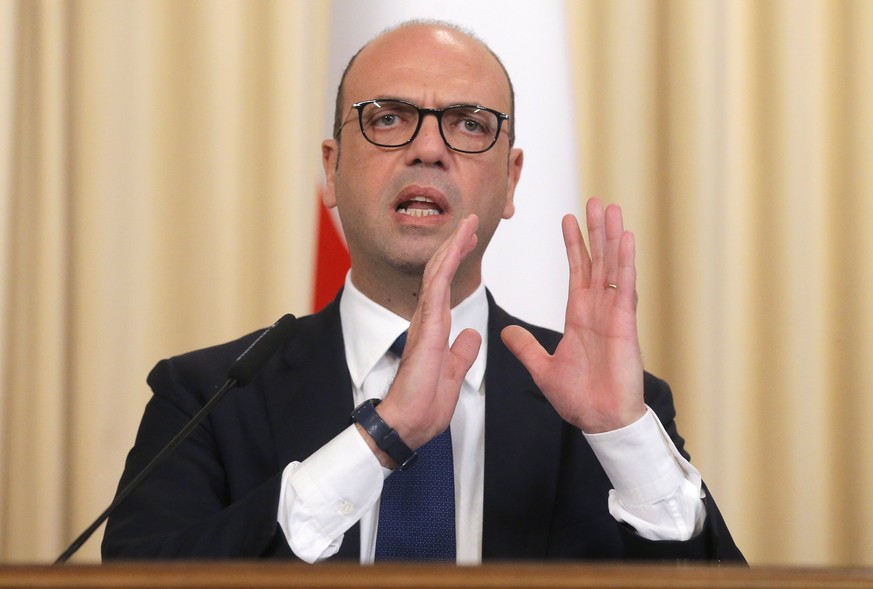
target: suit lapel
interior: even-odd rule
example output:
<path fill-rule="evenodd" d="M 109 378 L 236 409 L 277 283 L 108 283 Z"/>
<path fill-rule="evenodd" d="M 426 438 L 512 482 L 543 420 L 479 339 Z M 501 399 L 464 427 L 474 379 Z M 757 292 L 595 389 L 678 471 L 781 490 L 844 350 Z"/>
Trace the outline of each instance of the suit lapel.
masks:
<path fill-rule="evenodd" d="M 549 530 L 555 498 L 561 449 L 562 421 L 534 384 L 529 374 L 500 340 L 500 331 L 508 325 L 521 323 L 496 306 L 489 292 L 489 338 L 486 377 L 483 543 L 482 550 L 483 560 L 490 558 L 543 558 L 547 555 Z M 557 341 L 555 336 L 554 341 L 543 344 L 553 348 Z"/>
<path fill-rule="evenodd" d="M 283 353 L 283 367 L 265 389 L 266 403 L 279 465 L 285 465 L 292 461 L 302 461 L 320 448 L 350 425 L 350 416 L 353 409 L 352 385 L 346 362 L 339 310 L 339 296 L 319 313 L 301 318 L 298 333 L 287 345 Z M 360 529 L 357 524 L 345 534 L 338 556 L 357 560 L 359 556 Z"/>

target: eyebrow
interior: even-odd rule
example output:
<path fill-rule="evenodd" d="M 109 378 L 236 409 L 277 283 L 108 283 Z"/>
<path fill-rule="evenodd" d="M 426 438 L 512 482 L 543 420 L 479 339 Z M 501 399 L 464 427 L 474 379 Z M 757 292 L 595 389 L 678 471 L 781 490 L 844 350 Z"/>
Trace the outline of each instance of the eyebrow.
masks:
<path fill-rule="evenodd" d="M 460 105 L 481 106 L 488 108 L 493 108 L 488 106 L 482 102 L 473 100 L 447 101 L 442 105 L 431 107 L 425 107 L 415 100 L 407 97 L 392 95 L 379 95 L 372 98 L 368 98 L 363 100 L 397 100 L 411 103 L 422 108 L 437 108 L 437 109 Z M 353 104 L 359 102 L 361 101 L 354 101 Z"/>

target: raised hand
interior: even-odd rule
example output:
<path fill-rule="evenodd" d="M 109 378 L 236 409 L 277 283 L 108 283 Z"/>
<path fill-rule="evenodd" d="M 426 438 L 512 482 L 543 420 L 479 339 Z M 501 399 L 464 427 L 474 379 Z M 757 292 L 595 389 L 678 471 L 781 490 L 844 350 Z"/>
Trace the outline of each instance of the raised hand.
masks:
<path fill-rule="evenodd" d="M 405 350 L 396 377 L 384 399 L 377 410 L 382 418 L 395 429 L 402 440 L 412 449 L 416 449 L 448 427 L 455 409 L 463 379 L 475 360 L 481 344 L 481 335 L 470 328 L 461 332 L 451 347 L 447 346 L 451 325 L 450 305 L 452 280 L 463 258 L 473 250 L 477 242 L 478 217 L 471 215 L 462 220 L 449 239 L 443 243 L 428 263 L 424 271 L 417 309 L 412 317 Z"/>
<path fill-rule="evenodd" d="M 598 433 L 623 427 L 639 419 L 646 411 L 643 396 L 643 370 L 636 321 L 636 281 L 633 234 L 624 230 L 621 211 L 615 204 L 604 210 L 599 199 L 590 199 L 585 210 L 591 251 L 589 255 L 577 221 L 573 215 L 564 216 L 562 226 L 569 267 L 569 293 L 563 337 L 553 355 L 548 354 L 529 331 L 519 326 L 510 326 L 502 331 L 502 339 L 530 373 L 541 390 L 563 419 L 589 433 Z"/>

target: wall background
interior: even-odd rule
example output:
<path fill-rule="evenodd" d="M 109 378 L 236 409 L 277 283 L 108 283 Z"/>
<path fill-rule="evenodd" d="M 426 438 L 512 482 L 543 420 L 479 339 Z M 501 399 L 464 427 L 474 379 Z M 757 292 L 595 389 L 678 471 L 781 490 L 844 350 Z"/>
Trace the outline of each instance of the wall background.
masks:
<path fill-rule="evenodd" d="M 284 312 L 309 312 L 321 142 L 332 104 L 331 40 L 348 5 L 300 0 L 0 0 L 0 561 L 49 562 L 109 503 L 148 394 L 144 376 L 158 358 L 224 340 L 270 323 Z M 569 40 L 573 122 L 543 109 L 536 123 L 547 128 L 573 125 L 579 204 L 592 193 L 623 205 L 629 226 L 637 232 L 641 324 L 647 368 L 672 382 L 689 451 L 714 492 L 738 542 L 753 564 L 873 565 L 873 444 L 869 444 L 873 407 L 873 231 L 873 40 L 873 3 L 861 0 L 567 0 L 554 35 Z M 519 26 L 515 35 L 535 66 L 554 58 Z M 76 560 L 98 559 L 99 531 Z M 517 93 L 528 101 L 542 89 L 517 85 Z M 493 2 L 494 18 L 499 20 L 507 4 Z"/>

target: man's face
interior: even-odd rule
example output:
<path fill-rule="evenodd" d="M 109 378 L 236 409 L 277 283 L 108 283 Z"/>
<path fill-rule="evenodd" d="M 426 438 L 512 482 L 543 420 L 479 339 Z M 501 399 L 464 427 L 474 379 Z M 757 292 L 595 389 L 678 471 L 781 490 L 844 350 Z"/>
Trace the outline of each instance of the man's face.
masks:
<path fill-rule="evenodd" d="M 453 151 L 442 141 L 436 117 L 425 116 L 414 142 L 399 148 L 382 148 L 368 142 L 361 133 L 353 103 L 376 98 L 397 98 L 431 109 L 461 103 L 478 104 L 506 113 L 510 111 L 509 85 L 500 66 L 485 48 L 453 31 L 427 26 L 414 26 L 394 31 L 371 43 L 358 56 L 345 80 L 344 107 L 347 113 L 341 135 L 341 151 L 335 140 L 324 141 L 323 159 L 327 180 L 324 202 L 329 208 L 337 205 L 351 255 L 354 279 L 361 271 L 384 277 L 398 271 L 419 275 L 427 261 L 465 215 L 472 213 L 479 215 L 478 245 L 459 270 L 459 276 L 478 282 L 482 255 L 500 220 L 513 215 L 513 192 L 521 170 L 522 151 L 510 148 L 506 128 L 502 129 L 495 145 L 487 152 L 472 155 Z M 438 214 L 422 214 L 415 209 L 427 209 Z"/>

